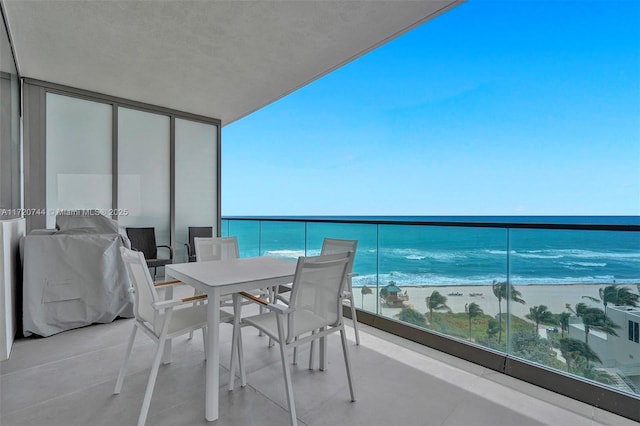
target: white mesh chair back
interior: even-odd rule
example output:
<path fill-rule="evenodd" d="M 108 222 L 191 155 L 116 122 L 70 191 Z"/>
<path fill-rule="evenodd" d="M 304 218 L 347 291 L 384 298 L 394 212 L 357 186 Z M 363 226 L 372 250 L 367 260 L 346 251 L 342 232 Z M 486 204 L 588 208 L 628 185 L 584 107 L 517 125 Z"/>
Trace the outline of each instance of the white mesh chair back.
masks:
<path fill-rule="evenodd" d="M 200 262 L 202 261 L 221 260 L 239 258 L 239 253 L 237 237 L 233 236 L 234 237 L 214 238 L 194 238 L 196 261 Z"/>
<path fill-rule="evenodd" d="M 322 245 L 321 254 L 322 255 L 334 254 L 348 252 L 352 252 L 353 254 L 350 259 L 347 272 L 348 274 L 352 272 L 353 266 L 354 261 L 357 248 L 358 240 L 345 240 L 341 239 L 325 238 Z"/>
<path fill-rule="evenodd" d="M 155 331 L 156 327 L 157 311 L 152 305 L 155 302 L 159 301 L 159 298 L 150 275 L 144 256 L 143 252 L 135 251 L 122 247 L 121 246 L 120 251 L 135 292 L 134 303 L 134 315 L 139 321 L 148 322 Z"/>
<path fill-rule="evenodd" d="M 300 257 L 297 264 L 289 306 L 294 312 L 289 316 L 287 335 L 287 343 L 291 342 L 295 336 L 329 326 L 339 326 L 342 321 L 342 297 L 347 269 L 353 256 L 353 252 L 344 252 L 336 254 L 307 257 Z"/>

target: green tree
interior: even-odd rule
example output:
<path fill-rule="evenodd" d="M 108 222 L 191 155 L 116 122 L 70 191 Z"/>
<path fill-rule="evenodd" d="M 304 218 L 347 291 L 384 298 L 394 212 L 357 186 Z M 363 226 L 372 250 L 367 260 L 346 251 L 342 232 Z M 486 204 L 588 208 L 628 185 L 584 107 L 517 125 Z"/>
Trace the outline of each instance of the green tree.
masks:
<path fill-rule="evenodd" d="M 471 326 L 472 318 L 474 318 L 484 314 L 483 310 L 481 309 L 479 305 L 473 302 L 468 305 L 467 313 L 468 313 L 469 338 L 470 342 L 471 340 Z"/>
<path fill-rule="evenodd" d="M 426 328 L 426 319 L 424 315 L 418 311 L 412 308 L 408 307 L 403 307 L 398 315 L 398 320 L 405 322 L 421 327 Z"/>
<path fill-rule="evenodd" d="M 601 361 L 597 354 L 590 348 L 588 344 L 579 340 L 570 338 L 562 338 L 560 341 L 560 350 L 562 355 L 565 359 L 567 364 L 567 372 L 573 372 L 575 367 L 580 364 L 580 361 L 586 362 L 588 366 L 589 361 L 594 361 L 601 362 Z"/>
<path fill-rule="evenodd" d="M 362 306 L 364 310 L 364 296 L 367 295 L 372 294 L 372 290 L 368 286 L 364 285 L 363 286 L 361 289 Z"/>
<path fill-rule="evenodd" d="M 585 343 L 588 344 L 588 338 L 591 330 L 597 330 L 607 334 L 617 336 L 615 329 L 620 328 L 620 326 L 614 323 L 605 313 L 601 308 L 589 307 L 583 303 L 577 303 L 575 311 L 576 315 L 581 318 L 584 326 L 585 336 Z"/>
<path fill-rule="evenodd" d="M 534 306 L 530 308 L 530 314 L 526 314 L 526 318 L 531 320 L 535 322 L 535 330 L 537 334 L 539 330 L 539 323 L 549 323 L 552 321 L 553 315 L 548 309 L 546 305 L 540 305 L 538 306 Z"/>
<path fill-rule="evenodd" d="M 599 299 L 589 296 L 582 296 L 582 298 L 588 299 L 603 304 L 605 313 L 606 315 L 608 303 L 617 306 L 638 306 L 640 302 L 640 296 L 634 293 L 627 287 L 621 287 L 615 284 L 599 289 Z"/>
<path fill-rule="evenodd" d="M 570 314 L 567 312 L 563 312 L 559 314 L 558 318 L 561 328 L 561 338 L 564 338 L 564 334 L 565 330 L 568 331 L 569 325 Z"/>
<path fill-rule="evenodd" d="M 498 321 L 492 318 L 488 319 L 487 330 L 486 332 L 489 339 L 493 338 L 497 335 L 501 328 L 501 323 Z"/>
<path fill-rule="evenodd" d="M 429 320 L 432 321 L 432 315 L 434 310 L 445 310 L 450 311 L 451 309 L 446 305 L 447 301 L 447 297 L 441 294 L 435 289 L 430 296 L 425 299 L 425 301 L 430 313 Z"/>
<path fill-rule="evenodd" d="M 513 301 L 518 303 L 525 304 L 525 301 L 521 297 L 521 293 L 512 286 L 512 285 L 505 281 L 503 282 L 498 282 L 494 280 L 492 284 L 492 290 L 494 294 L 498 299 L 499 303 L 499 321 L 502 321 L 502 313 L 501 304 L 502 300 L 508 298 Z M 499 331 L 498 338 L 498 343 L 501 343 L 502 326 Z"/>
<path fill-rule="evenodd" d="M 555 358 L 555 354 L 548 340 L 541 338 L 539 334 L 529 329 L 521 329 L 513 334 L 510 340 L 512 349 L 514 354 L 527 360 L 546 365 L 550 365 L 551 361 Z"/>

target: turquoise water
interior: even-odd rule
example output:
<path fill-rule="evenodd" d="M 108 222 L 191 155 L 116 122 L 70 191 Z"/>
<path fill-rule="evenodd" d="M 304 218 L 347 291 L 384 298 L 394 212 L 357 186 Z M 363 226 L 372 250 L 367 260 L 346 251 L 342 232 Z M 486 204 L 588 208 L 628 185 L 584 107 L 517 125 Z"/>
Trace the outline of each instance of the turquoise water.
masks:
<path fill-rule="evenodd" d="M 350 223 L 261 222 L 256 218 L 250 221 L 224 220 L 222 234 L 238 236 L 242 256 L 266 255 L 294 259 L 301 255 L 318 254 L 324 237 L 355 239 L 359 241 L 354 270 L 359 275 L 354 282 L 354 286 L 369 285 L 385 285 L 391 280 L 402 286 L 441 285 L 490 285 L 492 281 L 509 279 L 512 284 L 554 284 L 599 283 L 640 284 L 640 232 L 480 228 L 429 226 L 415 226 L 396 224 L 381 225 Z M 640 225 L 640 218 L 636 216 L 594 217 L 567 217 L 392 217 L 306 217 L 297 219 L 379 220 L 392 222 L 407 220 L 419 222 L 430 221 L 451 221 L 511 223 L 613 224 Z"/>

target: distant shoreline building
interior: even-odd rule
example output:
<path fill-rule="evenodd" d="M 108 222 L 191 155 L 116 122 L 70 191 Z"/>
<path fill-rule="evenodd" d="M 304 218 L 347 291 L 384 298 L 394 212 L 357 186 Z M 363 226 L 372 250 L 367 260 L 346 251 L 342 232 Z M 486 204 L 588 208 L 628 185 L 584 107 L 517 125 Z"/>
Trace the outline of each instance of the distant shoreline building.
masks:
<path fill-rule="evenodd" d="M 593 330 L 589 334 L 589 345 L 600 357 L 603 367 L 617 369 L 622 375 L 626 376 L 635 384 L 636 388 L 640 388 L 640 307 L 624 306 L 607 306 L 607 316 L 621 328 L 616 330 L 617 336 Z M 580 340 L 584 340 L 584 326 L 581 322 L 569 325 L 569 337 Z"/>

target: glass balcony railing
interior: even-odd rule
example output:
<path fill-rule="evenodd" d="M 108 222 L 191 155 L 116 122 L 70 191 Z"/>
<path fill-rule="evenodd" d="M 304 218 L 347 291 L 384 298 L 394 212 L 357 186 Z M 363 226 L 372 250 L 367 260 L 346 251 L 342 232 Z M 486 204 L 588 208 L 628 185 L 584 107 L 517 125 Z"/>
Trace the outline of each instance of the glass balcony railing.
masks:
<path fill-rule="evenodd" d="M 640 228 L 638 224 L 614 225 L 530 224 L 517 223 L 361 221 L 227 218 L 222 220 L 222 235 L 237 235 L 242 257 L 264 255 L 295 259 L 299 256 L 319 254 L 324 237 L 358 240 L 353 283 L 357 308 L 375 315 L 410 324 L 414 327 L 467 344 L 495 352 L 637 398 L 640 394 L 640 346 L 638 335 L 640 320 Z"/>

